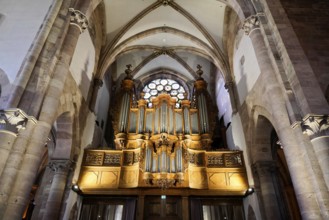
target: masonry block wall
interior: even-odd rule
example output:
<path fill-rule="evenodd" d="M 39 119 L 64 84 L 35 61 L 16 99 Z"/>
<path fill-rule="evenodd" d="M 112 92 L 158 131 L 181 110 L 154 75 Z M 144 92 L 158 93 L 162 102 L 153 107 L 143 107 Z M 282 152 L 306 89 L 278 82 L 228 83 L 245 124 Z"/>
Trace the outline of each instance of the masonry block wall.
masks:
<path fill-rule="evenodd" d="M 319 81 L 322 91 L 325 93 L 329 83 L 329 41 L 328 37 L 329 33 L 329 2 L 324 0 L 302 0 L 298 1 L 280 0 L 288 16 L 303 49 L 309 61 L 311 66 Z"/>

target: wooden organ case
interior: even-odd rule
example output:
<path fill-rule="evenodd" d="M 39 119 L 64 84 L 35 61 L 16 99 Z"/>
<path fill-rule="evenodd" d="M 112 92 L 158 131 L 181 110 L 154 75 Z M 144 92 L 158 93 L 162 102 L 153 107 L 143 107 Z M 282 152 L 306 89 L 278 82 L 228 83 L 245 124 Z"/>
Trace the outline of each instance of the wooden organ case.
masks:
<path fill-rule="evenodd" d="M 133 100 L 134 83 L 128 73 L 126 78 L 122 82 L 121 101 L 117 110 L 116 120 L 114 124 L 115 136 L 115 149 L 89 149 L 85 151 L 78 183 L 82 194 L 103 195 L 155 195 L 214 196 L 243 196 L 248 188 L 247 176 L 242 151 L 218 150 L 211 150 L 212 136 L 210 131 L 214 128 L 212 124 L 213 119 L 210 107 L 206 89 L 207 83 L 200 77 L 194 82 L 194 95 L 191 101 L 185 98 L 177 105 L 177 99 L 172 98 L 169 93 L 162 93 L 153 98 L 150 105 L 143 97 L 143 93 L 138 101 Z"/>

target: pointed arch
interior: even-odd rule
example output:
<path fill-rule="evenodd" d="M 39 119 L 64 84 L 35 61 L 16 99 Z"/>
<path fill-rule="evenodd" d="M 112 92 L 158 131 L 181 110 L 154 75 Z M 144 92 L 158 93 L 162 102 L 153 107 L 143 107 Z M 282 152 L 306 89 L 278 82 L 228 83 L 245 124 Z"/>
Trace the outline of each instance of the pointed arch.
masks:
<path fill-rule="evenodd" d="M 106 71 L 108 66 L 114 61 L 118 54 L 122 52 L 126 46 L 133 42 L 145 37 L 160 33 L 168 33 L 187 39 L 203 48 L 211 56 L 214 61 L 214 64 L 221 70 L 224 79 L 230 78 L 229 74 L 228 62 L 225 57 L 218 56 L 209 46 L 202 41 L 190 34 L 171 27 L 156 27 L 139 33 L 129 38 L 117 46 L 112 52 L 105 50 L 103 59 L 101 61 L 100 70 L 100 74 L 103 75 Z"/>

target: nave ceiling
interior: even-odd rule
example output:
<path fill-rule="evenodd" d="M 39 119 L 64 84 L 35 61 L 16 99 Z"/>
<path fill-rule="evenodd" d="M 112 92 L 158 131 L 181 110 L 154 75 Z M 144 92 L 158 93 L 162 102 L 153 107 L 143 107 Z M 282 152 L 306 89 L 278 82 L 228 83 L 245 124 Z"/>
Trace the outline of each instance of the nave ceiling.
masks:
<path fill-rule="evenodd" d="M 127 64 L 131 64 L 134 78 L 143 82 L 147 78 L 152 75 L 161 73 L 174 75 L 188 83 L 191 82 L 197 78 L 197 65 L 200 64 L 204 73 L 202 77 L 208 82 L 213 82 L 218 72 L 225 81 L 230 81 L 229 67 L 226 50 L 225 39 L 227 27 L 228 11 L 232 11 L 223 3 L 215 0 L 205 0 L 201 1 L 197 0 L 119 0 L 104 0 L 105 19 L 104 24 L 104 33 L 106 37 L 100 60 L 99 69 L 102 75 L 110 69 L 114 69 L 117 74 L 112 74 L 112 78 L 116 81 L 120 78 L 120 74 L 124 73 Z"/>

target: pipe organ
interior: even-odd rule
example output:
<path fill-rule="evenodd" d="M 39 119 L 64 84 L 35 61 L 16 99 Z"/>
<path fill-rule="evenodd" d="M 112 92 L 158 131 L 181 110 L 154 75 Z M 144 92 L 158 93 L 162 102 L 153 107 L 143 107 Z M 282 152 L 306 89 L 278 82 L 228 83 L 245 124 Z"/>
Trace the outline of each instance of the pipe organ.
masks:
<path fill-rule="evenodd" d="M 214 116 L 207 91 L 207 83 L 203 80 L 201 67 L 197 66 L 199 77 L 194 84 L 193 94 L 188 95 L 184 89 L 179 89 L 178 83 L 173 80 L 158 79 L 153 81 L 141 92 L 139 101 L 134 100 L 135 94 L 134 81 L 132 80 L 130 66 L 126 71 L 127 77 L 122 81 L 121 92 L 121 102 L 117 106 L 114 126 L 115 134 L 115 149 L 86 149 L 79 181 L 80 188 L 84 191 L 98 192 L 96 190 L 127 188 L 141 188 L 182 189 L 186 188 L 216 190 L 216 194 L 243 195 L 248 186 L 242 151 L 211 151 L 212 135 Z"/>

